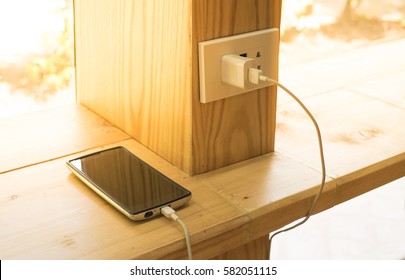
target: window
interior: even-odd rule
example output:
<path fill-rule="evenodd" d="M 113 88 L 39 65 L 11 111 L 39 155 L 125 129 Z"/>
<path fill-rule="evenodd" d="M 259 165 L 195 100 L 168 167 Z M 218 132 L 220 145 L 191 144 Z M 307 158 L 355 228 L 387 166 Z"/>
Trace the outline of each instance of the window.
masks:
<path fill-rule="evenodd" d="M 72 0 L 43 0 L 39 1 L 25 0 L 0 1 L 0 118 L 12 116 L 26 112 L 32 111 L 70 102 L 74 102 L 75 96 L 74 92 L 73 43 L 73 21 Z"/>

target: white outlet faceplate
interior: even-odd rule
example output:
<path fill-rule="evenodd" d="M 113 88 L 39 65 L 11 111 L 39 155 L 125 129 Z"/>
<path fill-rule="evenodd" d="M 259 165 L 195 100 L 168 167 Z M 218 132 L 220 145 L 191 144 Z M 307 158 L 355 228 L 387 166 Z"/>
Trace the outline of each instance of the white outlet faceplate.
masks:
<path fill-rule="evenodd" d="M 264 75 L 278 80 L 278 62 L 279 40 L 279 30 L 274 28 L 222 38 L 216 39 L 199 43 L 199 65 L 200 87 L 200 102 L 206 103 L 236 95 L 268 86 L 266 83 L 254 86 L 248 89 L 237 88 L 223 83 L 221 77 L 221 57 L 227 54 L 245 55 L 250 58 L 258 58 L 258 64 Z"/>

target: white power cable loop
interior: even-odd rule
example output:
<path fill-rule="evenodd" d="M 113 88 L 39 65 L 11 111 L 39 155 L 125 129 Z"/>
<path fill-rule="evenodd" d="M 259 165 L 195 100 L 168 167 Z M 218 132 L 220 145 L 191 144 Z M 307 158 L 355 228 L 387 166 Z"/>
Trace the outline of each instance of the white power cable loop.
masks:
<path fill-rule="evenodd" d="M 265 82 L 269 82 L 281 88 L 295 100 L 307 114 L 313 123 L 316 130 L 318 140 L 320 160 L 321 161 L 322 177 L 320 187 L 315 199 L 314 199 L 308 212 L 304 219 L 297 223 L 291 226 L 284 229 L 278 231 L 271 235 L 270 240 L 270 252 L 273 238 L 277 235 L 281 233 L 289 231 L 305 223 L 310 217 L 312 215 L 315 208 L 323 191 L 325 185 L 326 177 L 326 171 L 324 155 L 322 139 L 321 134 L 318 123 L 312 114 L 299 98 L 287 88 L 276 80 L 270 78 L 263 75 L 261 70 L 253 68 L 249 69 L 249 81 L 252 83 L 257 84 L 261 81 Z"/>

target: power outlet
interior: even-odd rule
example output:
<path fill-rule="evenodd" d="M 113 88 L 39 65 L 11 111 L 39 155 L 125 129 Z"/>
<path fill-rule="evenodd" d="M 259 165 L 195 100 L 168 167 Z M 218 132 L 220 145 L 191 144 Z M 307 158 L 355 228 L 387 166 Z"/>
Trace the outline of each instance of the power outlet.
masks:
<path fill-rule="evenodd" d="M 264 75 L 278 80 L 278 62 L 279 40 L 279 29 L 273 28 L 222 38 L 216 39 L 199 43 L 199 64 L 200 86 L 200 102 L 205 103 L 225 98 L 269 86 L 269 83 L 262 83 L 258 85 L 253 85 L 247 89 L 243 89 L 231 86 L 222 82 L 221 73 L 221 61 L 223 56 L 229 54 L 233 54 L 255 59 L 256 67 L 261 69 Z"/>

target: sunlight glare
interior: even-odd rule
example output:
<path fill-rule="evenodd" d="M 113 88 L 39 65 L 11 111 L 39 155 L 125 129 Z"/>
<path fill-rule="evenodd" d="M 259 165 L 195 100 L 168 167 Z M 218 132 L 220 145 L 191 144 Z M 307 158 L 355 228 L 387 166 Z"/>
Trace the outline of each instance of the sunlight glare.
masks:
<path fill-rule="evenodd" d="M 0 0 L 0 61 L 8 62 L 18 58 L 20 56 L 29 53 L 43 53 L 44 46 L 44 34 L 51 34 L 60 33 L 64 26 L 63 18 L 57 15 L 57 11 L 62 8 L 64 4 L 64 0 L 39 0 L 35 1 L 29 0 Z"/>

